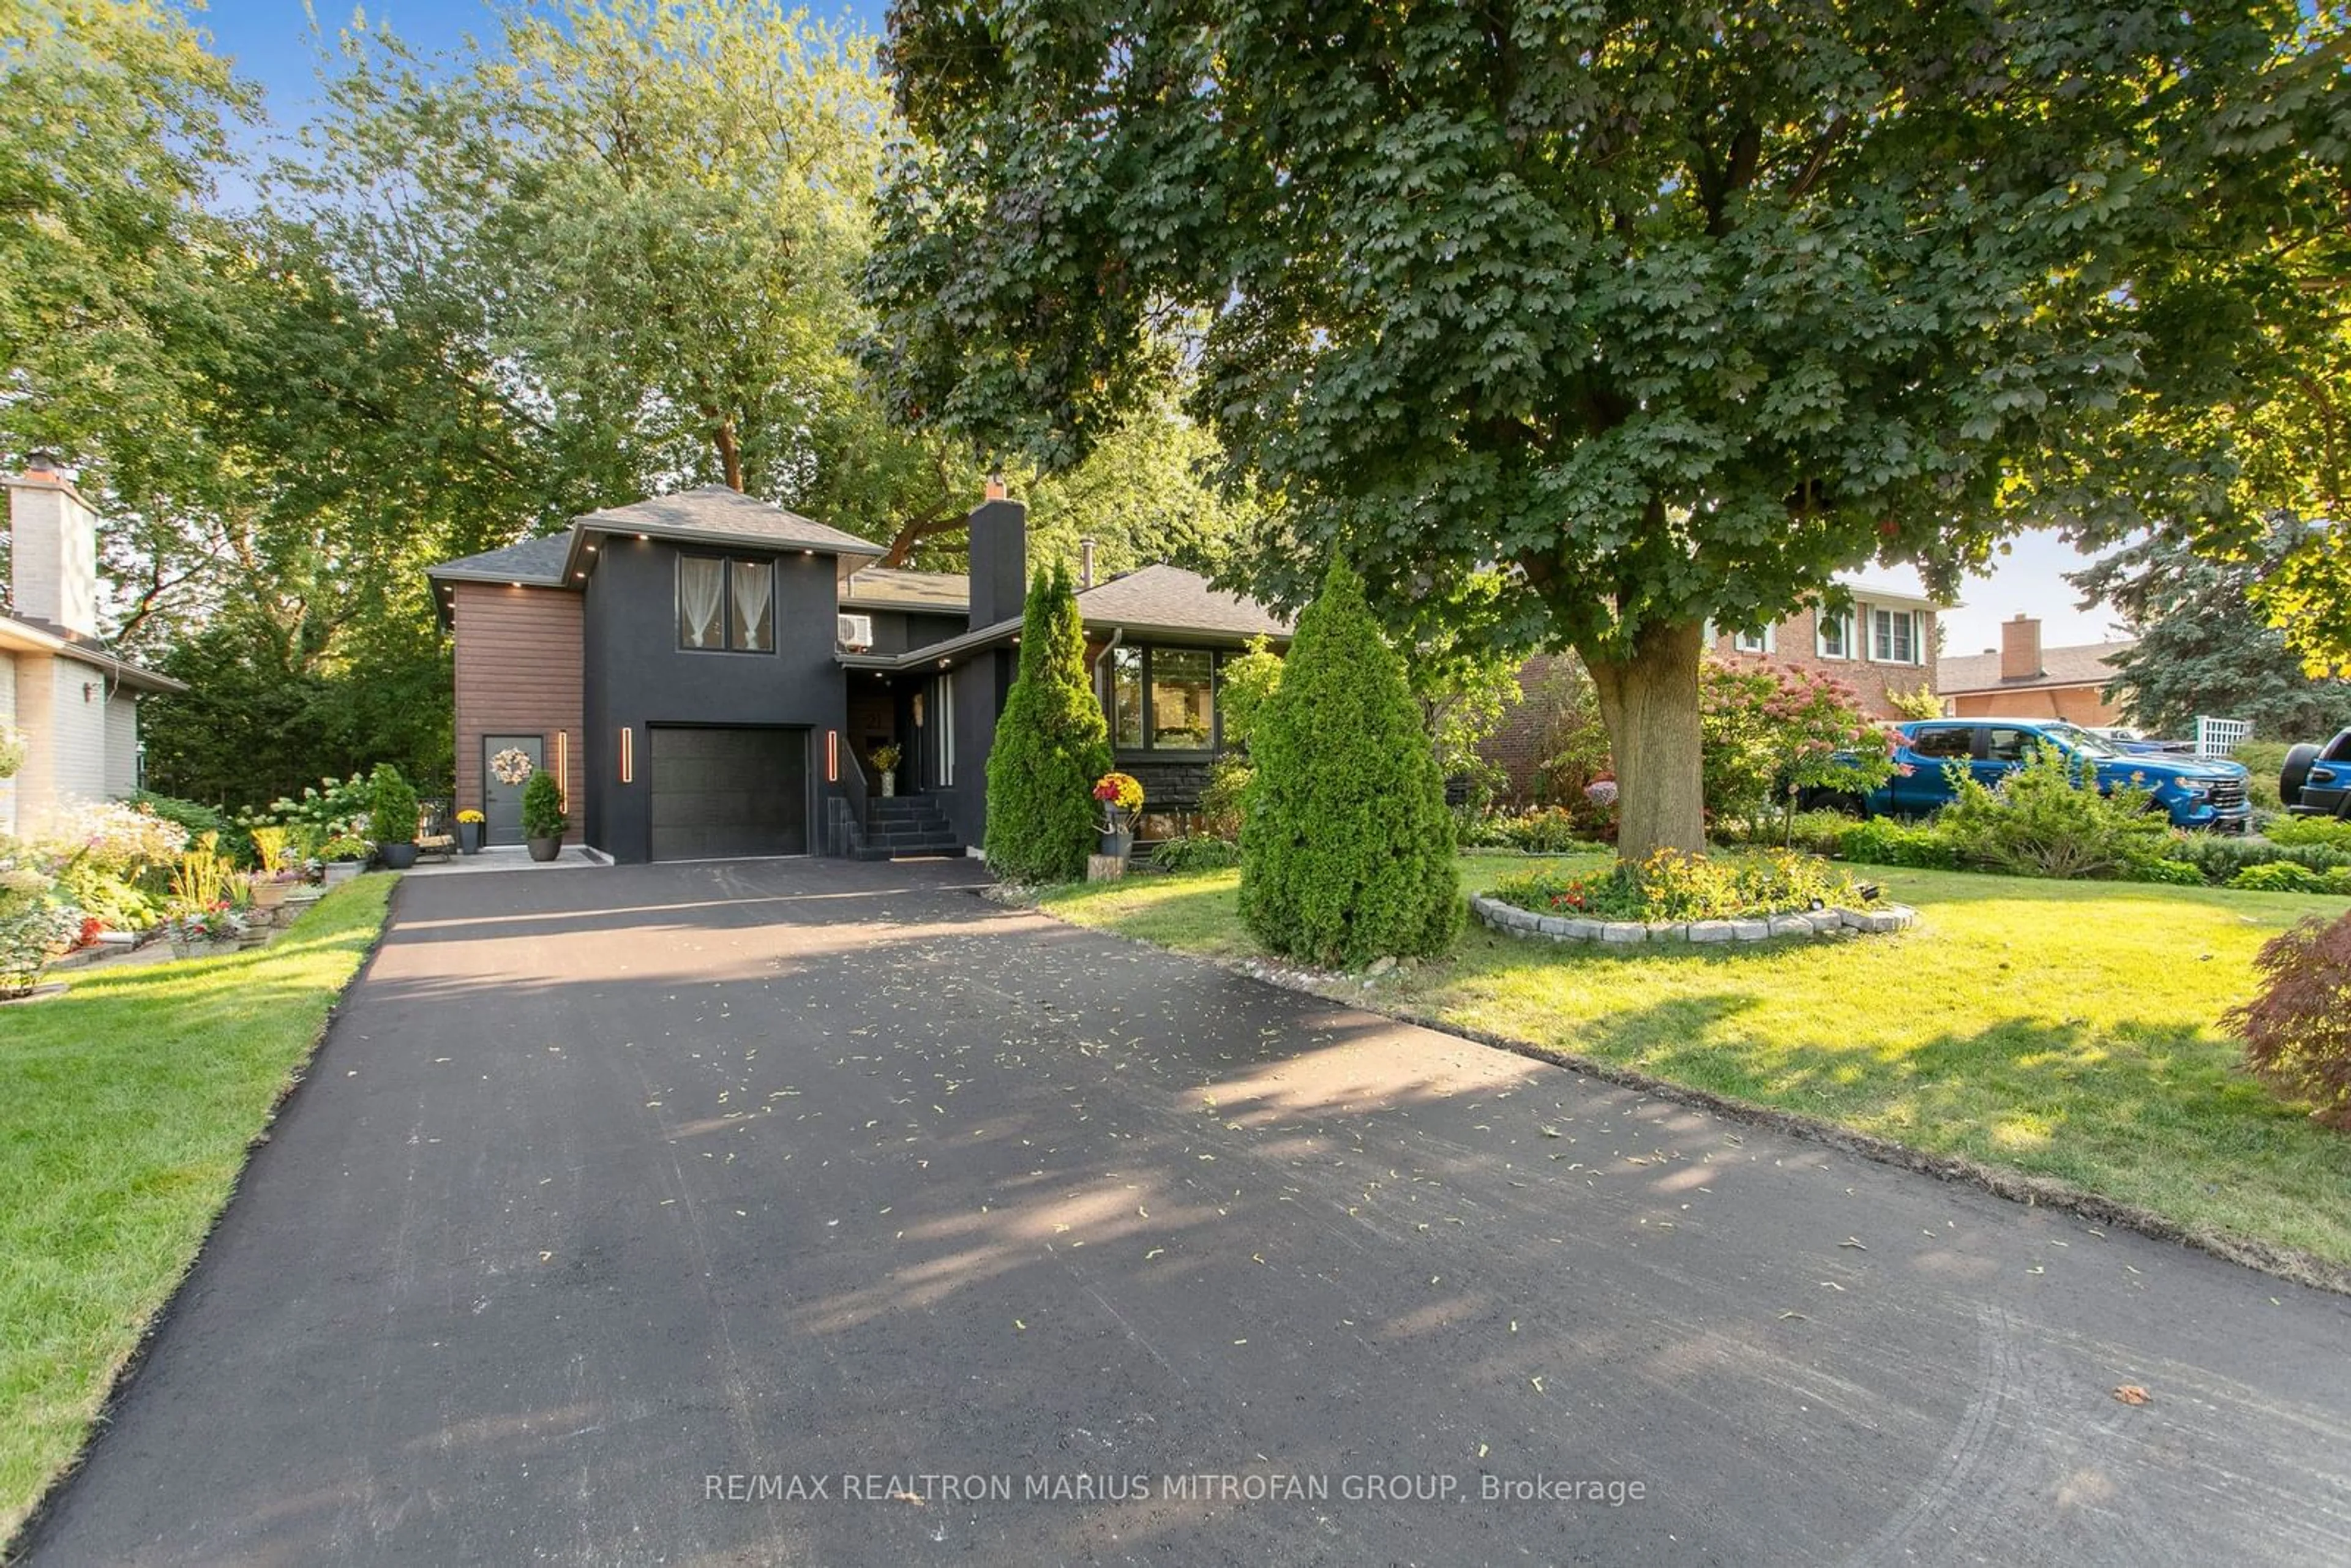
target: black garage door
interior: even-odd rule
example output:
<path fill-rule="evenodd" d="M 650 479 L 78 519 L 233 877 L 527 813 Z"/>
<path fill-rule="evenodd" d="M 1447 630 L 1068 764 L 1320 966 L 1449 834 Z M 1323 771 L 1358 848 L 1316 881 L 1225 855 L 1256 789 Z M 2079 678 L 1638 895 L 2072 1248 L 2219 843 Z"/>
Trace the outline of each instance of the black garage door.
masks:
<path fill-rule="evenodd" d="M 651 727 L 651 856 L 656 860 L 806 853 L 807 733 L 805 729 Z"/>

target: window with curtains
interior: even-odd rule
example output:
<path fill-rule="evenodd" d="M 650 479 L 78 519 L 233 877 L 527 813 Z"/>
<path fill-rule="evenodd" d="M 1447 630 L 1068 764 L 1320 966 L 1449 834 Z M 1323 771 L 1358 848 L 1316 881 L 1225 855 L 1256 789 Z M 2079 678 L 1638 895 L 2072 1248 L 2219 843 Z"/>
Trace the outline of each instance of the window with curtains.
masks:
<path fill-rule="evenodd" d="M 681 555 L 677 559 L 676 598 L 679 647 L 694 651 L 772 652 L 775 646 L 774 567 L 772 562 Z"/>

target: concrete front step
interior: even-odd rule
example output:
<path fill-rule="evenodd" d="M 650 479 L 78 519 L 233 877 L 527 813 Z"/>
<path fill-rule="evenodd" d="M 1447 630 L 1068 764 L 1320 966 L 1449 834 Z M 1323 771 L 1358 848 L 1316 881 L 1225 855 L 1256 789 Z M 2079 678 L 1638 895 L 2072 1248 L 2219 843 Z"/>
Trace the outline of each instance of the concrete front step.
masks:
<path fill-rule="evenodd" d="M 862 862 L 883 862 L 903 858 L 961 857 L 965 849 L 959 842 L 950 840 L 943 843 L 917 846 L 890 846 L 870 843 L 852 852 L 849 858 Z"/>

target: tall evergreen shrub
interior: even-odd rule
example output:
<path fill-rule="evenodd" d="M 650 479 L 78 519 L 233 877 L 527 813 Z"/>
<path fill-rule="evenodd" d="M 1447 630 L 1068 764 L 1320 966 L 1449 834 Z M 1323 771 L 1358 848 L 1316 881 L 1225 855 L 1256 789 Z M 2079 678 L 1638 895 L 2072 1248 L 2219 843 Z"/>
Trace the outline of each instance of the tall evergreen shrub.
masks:
<path fill-rule="evenodd" d="M 1255 765 L 1242 831 L 1241 914 L 1251 933 L 1272 950 L 1315 963 L 1355 967 L 1383 956 L 1427 956 L 1444 949 L 1458 929 L 1463 911 L 1452 860 L 1454 836 L 1439 768 L 1397 654 L 1385 642 L 1364 601 L 1360 579 L 1343 563 L 1333 563 L 1318 597 L 1301 617 L 1278 686 L 1257 718 L 1249 745 Z"/>
<path fill-rule="evenodd" d="M 1068 569 L 1059 564 L 1031 583 L 1026 601 L 1019 672 L 998 722 L 987 765 L 987 808 L 984 844 L 991 870 L 1007 879 L 1035 883 L 1071 880 L 1082 874 L 1102 818 L 1091 788 L 1113 765 L 1106 722 L 1085 670 L 1082 625 Z"/>

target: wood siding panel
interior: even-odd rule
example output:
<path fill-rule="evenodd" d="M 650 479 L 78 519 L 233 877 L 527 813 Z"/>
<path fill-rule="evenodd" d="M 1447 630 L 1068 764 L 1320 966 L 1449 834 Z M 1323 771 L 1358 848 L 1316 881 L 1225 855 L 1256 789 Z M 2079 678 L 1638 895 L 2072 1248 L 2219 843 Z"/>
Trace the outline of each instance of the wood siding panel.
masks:
<path fill-rule="evenodd" d="M 563 781 L 571 827 L 567 840 L 580 841 L 585 806 L 586 739 L 582 721 L 582 597 L 563 590 L 458 582 L 454 592 L 455 807 L 480 810 L 483 780 L 482 737 L 488 735 L 542 734 L 549 767 L 562 752 L 568 752 L 568 775 Z"/>

